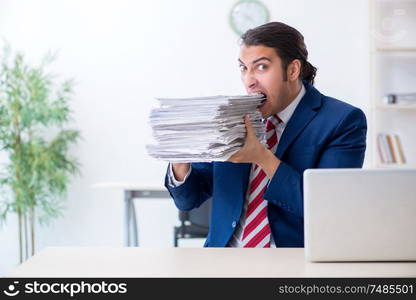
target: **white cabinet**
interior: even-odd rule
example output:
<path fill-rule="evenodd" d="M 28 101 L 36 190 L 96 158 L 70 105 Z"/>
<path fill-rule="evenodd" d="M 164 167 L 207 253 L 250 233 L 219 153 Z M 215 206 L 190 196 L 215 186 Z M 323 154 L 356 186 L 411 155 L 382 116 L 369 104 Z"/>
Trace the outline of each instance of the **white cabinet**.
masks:
<path fill-rule="evenodd" d="M 369 125 L 369 133 L 371 141 L 372 161 L 372 167 L 393 167 L 416 168 L 416 99 L 412 103 L 400 104 L 387 104 L 384 97 L 388 94 L 395 94 L 416 93 L 416 0 L 371 0 L 370 16 L 371 64 L 371 116 Z M 378 149 L 377 138 L 379 134 L 398 135 L 406 160 L 406 164 L 388 163 L 382 163 Z"/>

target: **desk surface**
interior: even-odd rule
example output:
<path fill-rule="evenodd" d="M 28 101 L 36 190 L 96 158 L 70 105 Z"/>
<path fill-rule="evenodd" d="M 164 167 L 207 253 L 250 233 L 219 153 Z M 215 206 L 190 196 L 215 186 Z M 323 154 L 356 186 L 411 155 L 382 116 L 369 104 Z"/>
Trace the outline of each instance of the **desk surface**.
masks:
<path fill-rule="evenodd" d="M 304 261 L 304 248 L 235 249 L 231 248 L 162 248 L 122 247 L 118 248 L 96 247 L 50 247 L 44 249 L 14 270 L 8 277 L 416 277 L 416 263 L 395 262 L 385 263 L 374 262 L 366 263 L 311 263 Z"/>
<path fill-rule="evenodd" d="M 165 186 L 148 183 L 138 184 L 139 183 L 119 182 L 106 182 L 102 183 L 97 183 L 92 185 L 91 187 L 95 189 L 103 189 L 101 188 L 108 189 L 130 190 L 135 190 L 156 191 L 166 191 L 168 190 L 164 187 Z"/>

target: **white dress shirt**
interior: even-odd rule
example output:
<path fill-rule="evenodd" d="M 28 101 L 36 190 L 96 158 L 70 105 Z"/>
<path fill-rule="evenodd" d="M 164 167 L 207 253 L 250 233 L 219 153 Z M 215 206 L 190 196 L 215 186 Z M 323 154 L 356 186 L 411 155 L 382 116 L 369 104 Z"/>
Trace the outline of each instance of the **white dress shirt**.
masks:
<path fill-rule="evenodd" d="M 282 135 L 287 123 L 288 123 L 294 112 L 299 103 L 306 92 L 304 85 L 302 84 L 301 90 L 295 99 L 282 111 L 277 114 L 282 121 L 275 128 L 278 140 L 279 140 Z M 228 245 L 230 247 L 242 247 L 242 233 L 245 223 L 246 218 L 247 202 L 247 194 L 246 196 L 242 216 L 238 224 Z M 172 164 L 170 164 L 168 174 L 169 185 L 173 187 L 177 187 L 183 183 L 184 183 L 187 178 L 191 172 L 191 166 L 183 181 L 176 180 L 172 169 Z M 276 247 L 275 243 L 273 239 L 273 235 L 271 235 L 271 247 Z M 251 168 L 251 172 L 254 170 Z"/>

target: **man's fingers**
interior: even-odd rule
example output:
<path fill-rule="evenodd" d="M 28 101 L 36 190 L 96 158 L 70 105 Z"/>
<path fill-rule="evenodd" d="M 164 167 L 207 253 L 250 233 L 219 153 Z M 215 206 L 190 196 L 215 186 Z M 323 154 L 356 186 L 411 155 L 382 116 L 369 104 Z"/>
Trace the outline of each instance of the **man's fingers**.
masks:
<path fill-rule="evenodd" d="M 235 153 L 227 159 L 228 162 L 232 162 L 235 163 L 240 162 L 240 155 L 239 151 Z"/>
<path fill-rule="evenodd" d="M 245 115 L 244 119 L 245 123 L 245 125 L 247 132 L 248 135 L 254 135 L 254 130 L 252 126 L 251 121 L 249 117 L 249 115 Z"/>

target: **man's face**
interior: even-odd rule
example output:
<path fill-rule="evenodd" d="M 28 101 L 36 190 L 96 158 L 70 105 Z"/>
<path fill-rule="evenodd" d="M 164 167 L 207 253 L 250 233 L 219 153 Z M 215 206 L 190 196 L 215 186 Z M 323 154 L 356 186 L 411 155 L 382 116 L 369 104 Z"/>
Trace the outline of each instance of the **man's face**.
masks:
<path fill-rule="evenodd" d="M 289 93 L 288 86 L 288 82 L 284 80 L 281 62 L 281 60 L 274 49 L 266 46 L 247 46 L 243 45 L 240 50 L 240 56 L 239 61 L 242 81 L 248 94 L 259 93 L 264 93 L 267 99 L 259 108 L 259 109 L 264 119 L 283 110 L 287 105 L 287 100 Z"/>

